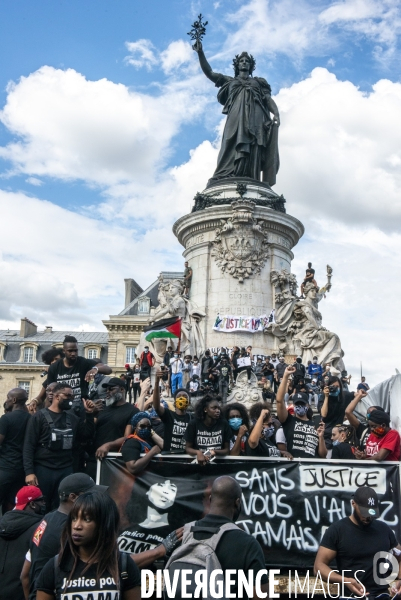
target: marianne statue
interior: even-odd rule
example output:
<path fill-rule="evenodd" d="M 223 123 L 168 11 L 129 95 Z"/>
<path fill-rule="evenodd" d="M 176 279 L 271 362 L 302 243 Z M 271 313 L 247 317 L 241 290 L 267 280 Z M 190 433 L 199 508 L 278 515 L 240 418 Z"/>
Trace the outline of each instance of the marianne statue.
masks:
<path fill-rule="evenodd" d="M 278 109 L 271 96 L 271 88 L 265 79 L 251 75 L 255 68 L 255 59 L 245 51 L 233 59 L 234 77 L 213 72 L 204 54 L 201 40 L 199 36 L 192 48 L 197 52 L 203 73 L 219 88 L 217 99 L 224 107 L 222 112 L 227 115 L 222 141 L 215 172 L 209 184 L 225 178 L 238 177 L 248 177 L 258 181 L 262 181 L 272 186 L 276 183 L 276 177 L 279 167 L 278 136 L 278 129 L 280 122 Z"/>

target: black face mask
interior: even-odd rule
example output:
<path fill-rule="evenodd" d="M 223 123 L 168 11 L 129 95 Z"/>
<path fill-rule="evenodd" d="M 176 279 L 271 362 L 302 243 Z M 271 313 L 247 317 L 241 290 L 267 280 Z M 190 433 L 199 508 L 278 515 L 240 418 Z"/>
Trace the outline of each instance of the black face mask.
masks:
<path fill-rule="evenodd" d="M 44 516 L 46 513 L 46 504 L 44 503 L 42 504 L 35 504 L 34 512 L 39 515 L 40 515 Z"/>
<path fill-rule="evenodd" d="M 72 401 L 67 399 L 66 399 L 59 403 L 59 406 L 62 411 L 66 411 L 71 409 L 72 405 Z"/>

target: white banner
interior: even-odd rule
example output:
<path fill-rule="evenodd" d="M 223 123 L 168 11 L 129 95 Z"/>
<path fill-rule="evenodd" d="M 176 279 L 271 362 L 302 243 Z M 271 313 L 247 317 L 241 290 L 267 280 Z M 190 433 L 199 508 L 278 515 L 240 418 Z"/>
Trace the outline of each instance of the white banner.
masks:
<path fill-rule="evenodd" d="M 260 332 L 270 323 L 274 323 L 274 308 L 267 317 L 267 314 L 258 317 L 248 316 L 239 316 L 227 315 L 223 316 L 217 315 L 213 328 L 215 331 L 224 332 L 242 331 L 252 333 Z"/>

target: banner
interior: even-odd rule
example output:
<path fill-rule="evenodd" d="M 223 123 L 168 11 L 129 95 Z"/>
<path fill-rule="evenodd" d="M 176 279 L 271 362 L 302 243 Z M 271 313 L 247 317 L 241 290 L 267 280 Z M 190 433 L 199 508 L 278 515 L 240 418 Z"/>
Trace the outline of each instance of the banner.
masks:
<path fill-rule="evenodd" d="M 363 461 L 298 460 L 272 459 L 222 459 L 205 466 L 190 463 L 188 459 L 166 455 L 157 460 L 152 460 L 147 469 L 135 478 L 128 473 L 120 456 L 101 460 L 100 483 L 109 486 L 109 492 L 119 507 L 122 523 L 122 533 L 119 539 L 120 550 L 136 553 L 156 547 L 167 534 L 188 522 L 199 519 L 207 513 L 211 487 L 215 478 L 222 475 L 232 475 L 242 488 L 242 511 L 237 524 L 257 539 L 263 548 L 267 567 L 311 568 L 322 536 L 329 525 L 351 514 L 351 500 L 356 488 L 366 485 L 375 489 L 380 499 L 381 519 L 393 529 L 397 538 L 401 539 L 399 516 L 401 507 L 399 469 L 399 463 L 379 463 L 368 465 Z"/>
<path fill-rule="evenodd" d="M 223 316 L 217 315 L 213 328 L 213 330 L 221 332 L 226 332 L 241 331 L 251 333 L 255 333 L 263 330 L 270 323 L 274 323 L 274 308 L 268 316 L 264 315 L 258 317 L 250 316 L 239 316 L 227 315 Z"/>

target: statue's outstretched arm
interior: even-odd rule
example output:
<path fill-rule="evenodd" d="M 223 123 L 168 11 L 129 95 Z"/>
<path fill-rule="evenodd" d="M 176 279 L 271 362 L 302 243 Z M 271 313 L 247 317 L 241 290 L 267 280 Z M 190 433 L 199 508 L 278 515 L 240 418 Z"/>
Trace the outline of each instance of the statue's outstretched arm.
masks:
<path fill-rule="evenodd" d="M 202 44 L 199 40 L 193 46 L 194 51 L 196 51 L 198 55 L 200 65 L 202 70 L 206 76 L 208 78 L 215 83 L 216 83 L 221 76 L 219 73 L 213 72 L 211 67 L 208 62 L 204 54 Z"/>

